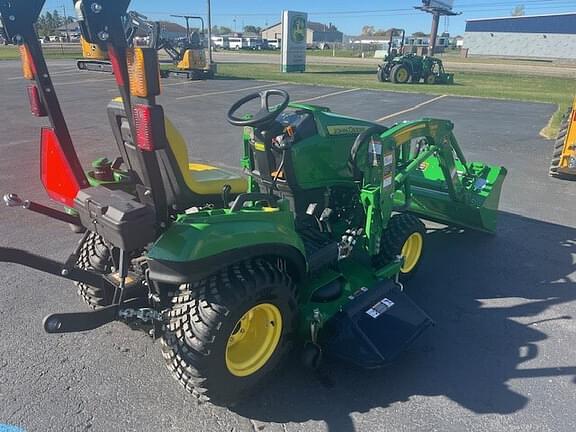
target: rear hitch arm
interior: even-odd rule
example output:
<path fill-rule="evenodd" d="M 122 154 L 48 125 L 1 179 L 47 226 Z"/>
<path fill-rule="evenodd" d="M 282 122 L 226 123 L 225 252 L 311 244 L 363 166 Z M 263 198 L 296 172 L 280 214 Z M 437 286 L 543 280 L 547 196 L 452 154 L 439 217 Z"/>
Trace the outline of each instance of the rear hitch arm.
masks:
<path fill-rule="evenodd" d="M 23 200 L 16 194 L 11 193 L 4 195 L 3 200 L 6 206 L 13 208 L 21 208 L 29 210 L 36 213 L 44 215 L 56 220 L 78 226 L 82 225 L 79 217 L 73 216 L 40 204 L 27 200 Z"/>
<path fill-rule="evenodd" d="M 139 297 L 124 301 L 93 311 L 50 314 L 43 320 L 43 328 L 48 333 L 54 334 L 78 332 L 93 330 L 111 322 L 125 320 L 133 316 L 139 317 L 138 314 L 130 314 L 126 311 L 137 311 L 143 308 L 149 308 L 149 304 L 146 298 Z M 102 275 L 75 267 L 71 264 L 75 259 L 74 253 L 65 264 L 18 249 L 0 247 L 0 262 L 13 263 L 22 265 L 36 270 L 76 282 L 80 282 L 97 287 L 103 287 L 107 285 L 115 291 L 118 287 Z M 157 315 L 150 314 L 155 320 Z"/>
<path fill-rule="evenodd" d="M 54 260 L 47 258 L 19 249 L 0 247 L 0 262 L 12 263 L 21 265 L 46 273 L 77 282 L 81 282 L 96 287 L 103 287 L 108 285 L 114 289 L 117 287 L 100 274 L 86 270 L 81 269 L 67 263 L 64 264 Z"/>
<path fill-rule="evenodd" d="M 89 311 L 65 313 L 57 313 L 46 316 L 43 321 L 43 327 L 46 332 L 50 334 L 56 334 L 80 332 L 92 330 L 96 329 L 102 326 L 122 319 L 121 311 L 141 308 L 146 305 L 143 300 L 138 298 L 125 301 L 121 305 L 115 304 L 98 309 L 94 311 Z"/>

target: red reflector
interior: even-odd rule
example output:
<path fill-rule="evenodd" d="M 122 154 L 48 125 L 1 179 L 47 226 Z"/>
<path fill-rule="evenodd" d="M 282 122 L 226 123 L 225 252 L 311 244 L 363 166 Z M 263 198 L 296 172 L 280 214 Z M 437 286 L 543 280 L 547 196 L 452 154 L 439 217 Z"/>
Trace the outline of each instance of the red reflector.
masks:
<path fill-rule="evenodd" d="M 43 128 L 41 138 L 41 180 L 50 198 L 63 204 L 69 207 L 73 207 L 75 198 L 80 189 L 80 186 L 71 168 L 68 163 L 58 139 L 53 129 L 49 128 Z"/>
<path fill-rule="evenodd" d="M 135 105 L 133 109 L 136 134 L 136 144 L 141 150 L 150 152 L 155 150 L 154 139 L 153 141 L 152 118 L 152 107 L 145 105 Z"/>
<path fill-rule="evenodd" d="M 33 115 L 37 117 L 46 117 L 47 113 L 44 105 L 40 97 L 38 89 L 35 85 L 31 85 L 27 87 L 27 91 L 30 103 L 30 108 Z"/>
<path fill-rule="evenodd" d="M 111 43 L 108 46 L 108 53 L 117 84 L 120 86 L 125 86 L 124 74 L 123 76 L 121 65 L 118 54 L 115 47 Z"/>

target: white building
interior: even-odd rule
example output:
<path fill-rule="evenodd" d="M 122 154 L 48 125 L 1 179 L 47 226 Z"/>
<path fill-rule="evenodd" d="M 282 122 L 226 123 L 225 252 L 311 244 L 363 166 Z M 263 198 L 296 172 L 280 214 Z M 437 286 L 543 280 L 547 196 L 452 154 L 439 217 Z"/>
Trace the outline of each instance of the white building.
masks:
<path fill-rule="evenodd" d="M 468 50 L 468 55 L 478 55 L 512 57 L 543 58 L 576 59 L 576 12 L 561 14 L 468 20 L 464 37 L 464 48 Z"/>
<path fill-rule="evenodd" d="M 343 33 L 337 30 L 337 28 L 332 24 L 327 25 L 320 23 L 307 21 L 307 43 L 308 47 L 321 48 L 331 47 L 335 44 L 341 44 L 343 40 Z M 282 35 L 282 23 L 278 23 L 262 30 L 261 38 L 270 41 L 281 41 Z"/>

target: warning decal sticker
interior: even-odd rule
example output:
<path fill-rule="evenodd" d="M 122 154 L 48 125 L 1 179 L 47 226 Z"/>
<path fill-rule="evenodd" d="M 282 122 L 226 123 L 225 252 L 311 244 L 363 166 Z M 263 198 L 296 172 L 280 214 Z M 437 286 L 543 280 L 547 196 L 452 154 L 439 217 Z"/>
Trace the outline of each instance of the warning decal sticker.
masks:
<path fill-rule="evenodd" d="M 393 307 L 395 303 L 389 299 L 388 298 L 384 298 L 369 309 L 365 313 L 375 319 Z"/>

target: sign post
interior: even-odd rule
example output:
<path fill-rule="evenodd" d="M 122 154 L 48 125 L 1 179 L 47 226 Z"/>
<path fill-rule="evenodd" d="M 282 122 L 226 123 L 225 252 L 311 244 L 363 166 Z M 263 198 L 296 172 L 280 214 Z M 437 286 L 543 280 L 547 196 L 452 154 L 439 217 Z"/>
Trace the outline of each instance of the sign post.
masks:
<path fill-rule="evenodd" d="M 436 49 L 436 44 L 439 24 L 441 16 L 453 16 L 458 15 L 461 13 L 453 12 L 453 0 L 422 0 L 422 5 L 415 8 L 431 14 L 432 14 L 433 18 L 430 42 L 430 54 L 434 56 Z"/>
<path fill-rule="evenodd" d="M 282 16 L 282 73 L 297 72 L 304 72 L 306 67 L 307 28 L 307 13 L 284 10 Z"/>

